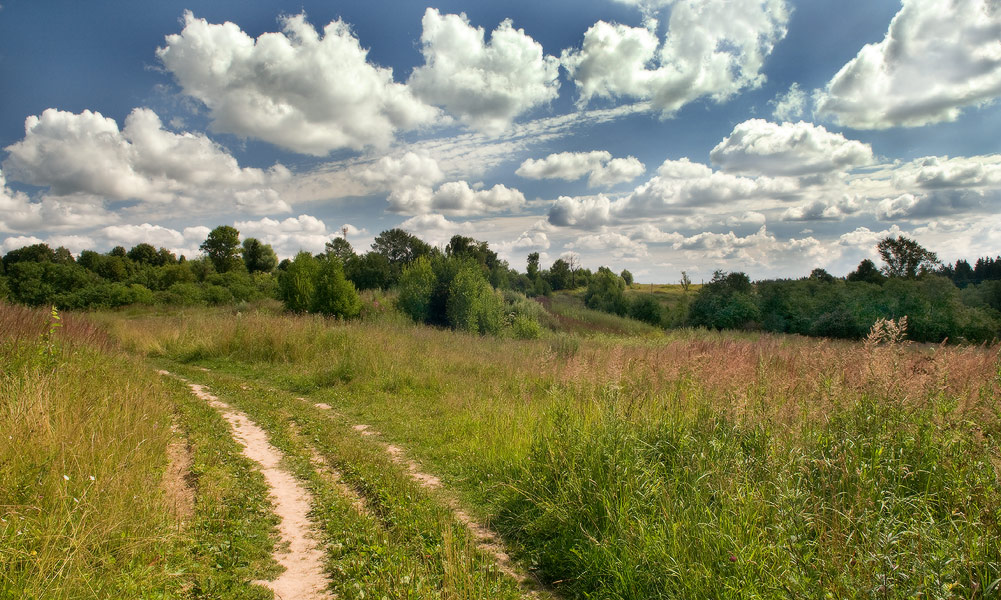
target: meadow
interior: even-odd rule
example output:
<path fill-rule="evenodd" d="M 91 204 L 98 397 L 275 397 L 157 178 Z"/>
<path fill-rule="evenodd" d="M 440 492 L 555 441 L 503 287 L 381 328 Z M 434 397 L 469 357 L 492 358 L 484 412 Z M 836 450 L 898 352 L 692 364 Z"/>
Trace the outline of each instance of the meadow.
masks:
<path fill-rule="evenodd" d="M 542 337 L 530 340 L 489 337 L 415 324 L 391 309 L 393 298 L 366 296 L 359 321 L 288 315 L 275 302 L 224 308 L 142 309 L 63 316 L 3 305 L 3 421 L 13 424 L 0 451 L 0 596 L 41 598 L 101 596 L 234 598 L 271 596 L 253 580 L 273 578 L 274 519 L 257 470 L 238 454 L 221 418 L 160 369 L 204 385 L 264 428 L 288 467 L 312 492 L 332 591 L 342 598 L 512 598 L 535 594 L 567 598 L 986 598 L 1001 596 L 1001 403 L 1001 352 L 998 347 L 910 344 L 894 322 L 885 323 L 861 343 L 752 332 L 668 331 L 586 308 L 558 294 L 544 309 Z M 458 512 L 495 530 L 518 568 L 539 581 L 527 583 L 509 575 L 466 527 Z M 181 510 L 163 480 L 172 472 L 169 447 L 179 440 L 190 458 L 191 506 Z M 404 454 L 439 483 L 422 486 L 388 448 Z"/>

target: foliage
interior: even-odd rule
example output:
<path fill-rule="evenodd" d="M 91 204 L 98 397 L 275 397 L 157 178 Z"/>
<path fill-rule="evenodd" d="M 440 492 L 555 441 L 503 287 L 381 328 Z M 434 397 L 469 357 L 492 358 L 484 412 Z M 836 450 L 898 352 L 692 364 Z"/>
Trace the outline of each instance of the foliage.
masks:
<path fill-rule="evenodd" d="M 446 305 L 446 312 L 449 324 L 457 329 L 483 334 L 497 334 L 501 330 L 503 315 L 503 301 L 489 284 L 478 265 L 470 261 L 462 261 L 449 286 L 449 293 Z"/>
<path fill-rule="evenodd" d="M 634 319 L 657 326 L 662 325 L 664 316 L 664 309 L 659 301 L 649 294 L 636 294 L 628 304 L 628 316 Z"/>
<path fill-rule="evenodd" d="M 399 294 L 397 300 L 397 305 L 401 311 L 416 322 L 423 323 L 431 321 L 431 298 L 435 287 L 436 279 L 430 261 L 427 257 L 420 257 L 403 269 L 399 285 Z"/>
<path fill-rule="evenodd" d="M 361 303 L 354 285 L 345 278 L 342 265 L 336 257 L 331 256 L 316 260 L 319 264 L 315 274 L 315 282 L 311 310 L 320 314 L 345 318 L 357 317 L 361 310 Z"/>
<path fill-rule="evenodd" d="M 246 238 L 243 242 L 241 255 L 248 271 L 252 274 L 256 272 L 271 273 L 276 267 L 278 262 L 277 257 L 271 245 L 262 243 L 257 238 Z"/>
<path fill-rule="evenodd" d="M 633 275 L 629 270 L 623 269 L 620 275 L 627 287 L 632 286 L 634 281 Z"/>
<path fill-rule="evenodd" d="M 884 272 L 888 277 L 904 277 L 912 279 L 920 273 L 928 272 L 939 262 L 936 253 L 929 251 L 913 240 L 899 235 L 896 239 L 889 237 L 884 238 L 877 244 L 876 249 L 885 263 Z"/>
<path fill-rule="evenodd" d="M 624 295 L 626 284 L 622 277 L 615 274 L 607 267 L 600 267 L 597 272 L 590 280 L 584 296 L 585 305 L 589 308 L 622 316 L 627 313 L 627 305 Z"/>
<path fill-rule="evenodd" d="M 239 231 L 232 226 L 222 225 L 213 229 L 200 247 L 212 263 L 216 271 L 222 273 L 238 268 L 242 263 L 240 256 Z"/>
<path fill-rule="evenodd" d="M 752 287 L 749 279 L 745 273 L 726 273 L 722 271 L 716 271 L 712 280 L 701 288 L 689 308 L 688 320 L 690 325 L 721 329 L 741 328 L 760 318 L 759 310 L 752 297 Z"/>
<path fill-rule="evenodd" d="M 312 307 L 319 265 L 317 260 L 308 252 L 300 251 L 283 272 L 279 275 L 279 298 L 284 304 L 287 310 L 295 312 L 306 312 Z"/>

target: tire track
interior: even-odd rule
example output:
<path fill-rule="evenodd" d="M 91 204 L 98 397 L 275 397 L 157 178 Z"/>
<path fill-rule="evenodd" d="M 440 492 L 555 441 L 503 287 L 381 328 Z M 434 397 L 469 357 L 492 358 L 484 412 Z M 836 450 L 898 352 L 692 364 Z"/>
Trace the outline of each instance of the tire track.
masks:
<path fill-rule="evenodd" d="M 308 517 L 313 501 L 312 495 L 291 473 L 280 467 L 282 453 L 269 443 L 267 433 L 242 412 L 221 401 L 204 386 L 179 378 L 186 383 L 195 395 L 217 410 L 230 425 L 233 437 L 242 447 L 244 455 L 258 464 L 268 486 L 275 513 L 279 518 L 280 550 L 275 551 L 274 558 L 285 570 L 275 581 L 259 581 L 253 582 L 272 590 L 277 600 L 328 600 L 334 598 L 327 591 L 329 581 L 323 569 L 324 555 L 316 538 L 314 525 Z"/>

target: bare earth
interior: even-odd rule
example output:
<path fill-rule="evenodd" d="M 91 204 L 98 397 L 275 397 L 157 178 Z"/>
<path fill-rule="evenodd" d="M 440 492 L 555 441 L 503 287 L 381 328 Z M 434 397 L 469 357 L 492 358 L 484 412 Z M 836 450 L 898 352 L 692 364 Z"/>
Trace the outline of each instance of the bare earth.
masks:
<path fill-rule="evenodd" d="M 282 544 L 287 550 L 277 552 L 275 558 L 286 570 L 275 581 L 262 581 L 256 582 L 273 590 L 278 600 L 316 600 L 333 598 L 325 591 L 329 583 L 323 571 L 323 554 L 314 534 L 314 528 L 307 516 L 312 502 L 311 494 L 288 472 L 278 466 L 283 455 L 269 443 L 266 433 L 244 414 L 221 401 L 202 386 L 195 384 L 188 384 L 194 393 L 219 411 L 233 429 L 234 438 L 242 445 L 244 455 L 258 463 L 270 489 L 271 498 L 280 521 L 279 528 Z"/>

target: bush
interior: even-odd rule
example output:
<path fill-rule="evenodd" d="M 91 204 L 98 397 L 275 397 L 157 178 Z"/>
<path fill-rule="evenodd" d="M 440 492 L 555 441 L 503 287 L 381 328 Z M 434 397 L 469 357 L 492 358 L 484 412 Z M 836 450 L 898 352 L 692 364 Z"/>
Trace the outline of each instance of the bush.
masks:
<path fill-rule="evenodd" d="M 538 339 L 541 335 L 541 328 L 538 322 L 534 319 L 530 317 L 522 315 L 516 315 L 513 320 L 511 326 L 514 337 L 518 339 Z"/>
<path fill-rule="evenodd" d="M 319 266 L 316 272 L 313 296 L 310 310 L 324 315 L 348 318 L 357 316 L 361 310 L 361 303 L 354 285 L 345 278 L 341 263 L 336 257 L 329 257 L 318 260 Z"/>
<path fill-rule="evenodd" d="M 430 318 L 431 300 L 436 281 L 430 260 L 422 256 L 403 269 L 399 285 L 399 295 L 397 301 L 398 308 L 405 314 L 417 322 L 428 322 Z"/>
<path fill-rule="evenodd" d="M 645 294 L 635 296 L 629 306 L 629 317 L 654 325 L 661 325 L 663 320 L 663 306 L 652 296 Z"/>
<path fill-rule="evenodd" d="M 449 324 L 455 328 L 472 332 L 497 334 L 501 328 L 503 300 L 490 286 L 478 265 L 467 261 L 459 269 L 450 285 L 446 308 Z"/>
<path fill-rule="evenodd" d="M 622 316 L 627 313 L 627 305 L 624 295 L 626 285 L 624 280 L 606 267 L 600 267 L 597 272 L 589 281 L 584 297 L 585 305 L 589 308 Z"/>
<path fill-rule="evenodd" d="M 287 310 L 298 312 L 308 311 L 312 307 L 316 276 L 319 266 L 315 258 L 307 252 L 298 253 L 279 277 L 279 299 L 283 301 Z"/>

